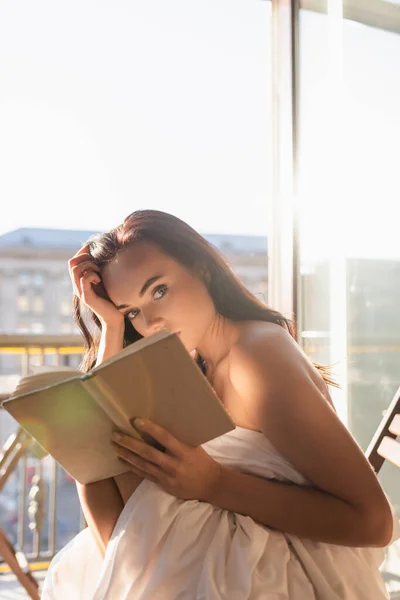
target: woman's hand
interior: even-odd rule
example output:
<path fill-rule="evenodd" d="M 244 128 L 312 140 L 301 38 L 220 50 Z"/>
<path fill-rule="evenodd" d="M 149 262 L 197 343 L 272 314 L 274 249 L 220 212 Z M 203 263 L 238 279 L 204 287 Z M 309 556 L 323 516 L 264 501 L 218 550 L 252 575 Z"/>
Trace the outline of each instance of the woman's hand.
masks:
<path fill-rule="evenodd" d="M 103 328 L 117 326 L 120 328 L 124 326 L 124 317 L 116 308 L 111 301 L 101 296 L 101 292 L 105 295 L 100 274 L 101 270 L 94 262 L 89 250 L 89 245 L 85 245 L 68 262 L 70 274 L 73 286 L 74 292 L 82 301 L 87 306 L 93 311 L 100 321 Z"/>
<path fill-rule="evenodd" d="M 118 455 L 131 470 L 141 477 L 158 484 L 165 491 L 179 498 L 186 500 L 195 499 L 205 501 L 210 501 L 219 482 L 222 466 L 209 456 L 200 446 L 196 448 L 183 444 L 163 428 L 147 419 L 135 419 L 134 426 L 141 432 L 149 435 L 165 448 L 165 453 L 145 443 L 123 434 L 114 433 L 112 438 L 115 443 L 115 448 Z M 143 425 L 139 425 L 142 420 Z"/>

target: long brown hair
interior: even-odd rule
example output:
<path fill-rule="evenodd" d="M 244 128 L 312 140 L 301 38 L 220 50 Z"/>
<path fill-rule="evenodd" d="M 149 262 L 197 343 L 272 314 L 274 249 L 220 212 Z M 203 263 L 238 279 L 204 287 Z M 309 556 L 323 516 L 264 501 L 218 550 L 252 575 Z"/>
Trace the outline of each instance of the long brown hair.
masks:
<path fill-rule="evenodd" d="M 114 260 L 120 251 L 143 241 L 149 241 L 155 243 L 167 254 L 189 269 L 200 274 L 206 272 L 208 276 L 204 281 L 218 314 L 233 321 L 259 320 L 275 323 L 283 327 L 295 338 L 295 325 L 293 321 L 285 317 L 279 312 L 265 305 L 252 294 L 232 271 L 225 259 L 217 249 L 186 223 L 173 215 L 155 210 L 139 210 L 129 215 L 121 225 L 107 233 L 95 235 L 87 241 L 93 261 L 101 268 L 110 261 Z M 94 365 L 101 334 L 101 325 L 97 316 L 74 295 L 74 317 L 84 337 L 86 350 L 81 369 L 87 371 Z M 125 318 L 124 347 L 142 338 L 129 320 Z M 330 376 L 328 367 L 314 363 L 327 384 L 338 386 Z M 204 362 L 199 354 L 196 360 L 204 372 Z M 102 293 L 106 296 L 104 288 Z"/>

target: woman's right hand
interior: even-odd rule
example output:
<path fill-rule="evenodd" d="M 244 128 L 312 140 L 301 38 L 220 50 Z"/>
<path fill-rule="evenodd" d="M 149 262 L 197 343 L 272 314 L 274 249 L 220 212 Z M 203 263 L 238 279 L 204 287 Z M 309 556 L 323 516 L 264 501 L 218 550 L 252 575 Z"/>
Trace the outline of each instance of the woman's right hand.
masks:
<path fill-rule="evenodd" d="M 103 297 L 96 292 L 95 287 L 102 284 L 100 268 L 95 264 L 89 250 L 89 245 L 85 245 L 68 261 L 69 271 L 73 286 L 74 292 L 83 303 L 94 312 L 102 324 L 102 328 L 111 327 L 124 327 L 124 318 L 111 301 Z M 98 290 L 100 292 L 101 288 L 99 286 Z"/>

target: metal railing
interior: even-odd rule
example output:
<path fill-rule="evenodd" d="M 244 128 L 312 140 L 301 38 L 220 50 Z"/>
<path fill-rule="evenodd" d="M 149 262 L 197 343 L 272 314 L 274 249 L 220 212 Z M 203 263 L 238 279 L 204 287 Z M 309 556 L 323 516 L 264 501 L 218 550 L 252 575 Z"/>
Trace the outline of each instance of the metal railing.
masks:
<path fill-rule="evenodd" d="M 74 482 L 52 458 L 48 456 L 34 443 L 26 444 L 27 436 L 4 410 L 0 410 L 0 421 L 8 432 L 0 441 L 0 456 L 6 461 L 13 449 L 17 457 L 12 464 L 5 467 L 0 472 L 0 525 L 14 546 L 25 554 L 28 560 L 48 560 L 85 525 L 77 496 Z M 0 383 L 0 402 L 6 399 L 12 391 L 9 384 L 23 375 L 29 374 L 31 365 L 41 365 L 64 366 L 73 363 L 73 368 L 78 368 L 83 351 L 82 338 L 78 335 L 0 335 L 0 375 L 2 379 Z"/>

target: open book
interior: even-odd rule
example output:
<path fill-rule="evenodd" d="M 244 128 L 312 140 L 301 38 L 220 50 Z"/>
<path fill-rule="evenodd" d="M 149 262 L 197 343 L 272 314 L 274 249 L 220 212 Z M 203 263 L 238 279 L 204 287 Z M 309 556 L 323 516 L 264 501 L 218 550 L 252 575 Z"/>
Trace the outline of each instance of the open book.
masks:
<path fill-rule="evenodd" d="M 162 331 L 132 344 L 87 373 L 63 367 L 59 369 L 53 368 L 23 378 L 10 398 L 3 402 L 3 406 L 44 449 L 50 454 L 80 483 L 88 483 L 110 477 L 125 472 L 126 468 L 118 459 L 111 441 L 112 432 L 118 430 L 157 446 L 156 440 L 146 439 L 129 422 L 136 417 L 149 418 L 172 433 L 177 439 L 190 446 L 198 446 L 235 428 L 234 424 L 211 386 L 176 334 Z"/>

